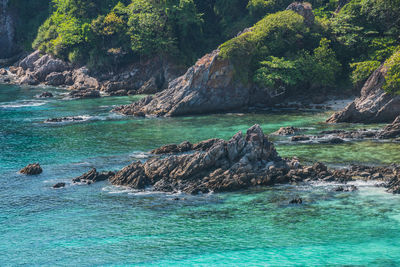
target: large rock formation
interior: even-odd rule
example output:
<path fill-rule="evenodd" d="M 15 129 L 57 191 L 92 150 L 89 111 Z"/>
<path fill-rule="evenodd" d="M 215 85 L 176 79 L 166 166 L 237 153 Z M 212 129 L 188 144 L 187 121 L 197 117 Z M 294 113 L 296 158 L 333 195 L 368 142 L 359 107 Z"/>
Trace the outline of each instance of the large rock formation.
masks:
<path fill-rule="evenodd" d="M 110 181 L 113 185 L 123 185 L 138 189 L 142 189 L 151 185 L 155 191 L 160 191 L 172 192 L 183 191 L 189 193 L 197 193 L 201 192 L 206 193 L 212 191 L 217 192 L 235 190 L 247 187 L 253 184 L 268 184 L 272 183 L 271 178 L 265 175 L 271 166 L 286 166 L 286 164 L 278 155 L 273 145 L 263 133 L 259 126 L 255 125 L 248 130 L 245 136 L 240 132 L 238 133 L 228 141 L 219 140 L 213 144 L 210 148 L 192 153 L 180 155 L 174 155 L 164 158 L 155 157 L 149 160 L 145 163 L 135 162 L 118 172 Z"/>
<path fill-rule="evenodd" d="M 326 121 L 329 123 L 349 122 L 360 123 L 373 123 L 390 122 L 400 115 L 400 95 L 395 96 L 387 93 L 382 89 L 385 79 L 386 70 L 383 65 L 372 74 L 364 85 L 361 91 L 361 96 L 348 105 L 345 109 L 334 114 Z"/>
<path fill-rule="evenodd" d="M 176 79 L 170 83 L 167 89 L 153 96 L 149 96 L 135 103 L 115 108 L 114 111 L 127 115 L 146 116 L 144 115 L 163 116 L 175 116 L 193 114 L 200 114 L 235 110 L 259 103 L 267 104 L 272 103 L 273 98 L 267 90 L 260 90 L 256 91 L 251 85 L 246 85 L 235 78 L 233 64 L 227 60 L 219 59 L 219 50 L 216 50 L 211 53 L 206 55 L 200 59 L 182 76 Z"/>
<path fill-rule="evenodd" d="M 15 45 L 14 42 L 14 28 L 12 16 L 9 14 L 8 9 L 8 0 L 0 0 L 0 59 L 3 59 L 12 57 L 16 51 Z"/>

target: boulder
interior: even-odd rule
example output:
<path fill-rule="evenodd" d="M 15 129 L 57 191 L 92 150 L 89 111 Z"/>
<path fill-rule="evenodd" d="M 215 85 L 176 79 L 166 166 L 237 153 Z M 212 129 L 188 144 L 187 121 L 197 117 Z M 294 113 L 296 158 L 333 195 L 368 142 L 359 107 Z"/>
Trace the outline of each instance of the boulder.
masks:
<path fill-rule="evenodd" d="M 362 88 L 360 97 L 356 99 L 341 111 L 335 113 L 326 121 L 329 123 L 350 122 L 355 123 L 377 123 L 390 122 L 400 115 L 400 95 L 392 95 L 385 92 L 382 88 L 385 81 L 386 70 L 383 65 L 371 75 Z"/>
<path fill-rule="evenodd" d="M 65 77 L 63 73 L 57 72 L 53 72 L 46 76 L 45 82 L 47 85 L 56 86 L 60 86 L 65 84 Z"/>
<path fill-rule="evenodd" d="M 27 74 L 21 77 L 18 81 L 18 83 L 22 85 L 22 84 L 31 85 L 38 85 L 40 83 L 32 73 L 27 73 Z"/>
<path fill-rule="evenodd" d="M 110 178 L 116 174 L 113 172 L 103 172 L 99 173 L 94 167 L 93 169 L 82 175 L 73 179 L 72 182 L 75 183 L 81 183 L 90 184 L 101 181 L 104 181 Z"/>
<path fill-rule="evenodd" d="M 282 127 L 278 130 L 275 132 L 271 134 L 273 135 L 286 136 L 298 134 L 300 131 L 301 133 L 301 129 L 293 127 L 294 126 L 290 126 L 288 127 Z"/>
<path fill-rule="evenodd" d="M 22 68 L 25 70 L 34 70 L 35 66 L 34 64 L 41 56 L 40 57 L 40 52 L 41 51 L 37 50 L 36 51 L 30 54 L 20 61 L 17 65 L 17 66 Z"/>
<path fill-rule="evenodd" d="M 8 73 L 6 69 L 2 68 L 0 68 L 0 75 L 7 75 Z"/>
<path fill-rule="evenodd" d="M 33 74 L 36 79 L 41 82 L 45 81 L 47 76 L 51 73 L 56 72 L 62 72 L 68 70 L 69 68 L 68 64 L 63 61 L 59 59 L 56 59 L 49 55 L 44 55 L 34 62 L 34 69 Z"/>
<path fill-rule="evenodd" d="M 35 164 L 30 164 L 25 167 L 19 171 L 21 174 L 30 175 L 37 175 L 42 173 L 43 171 L 39 163 L 33 163 Z"/>

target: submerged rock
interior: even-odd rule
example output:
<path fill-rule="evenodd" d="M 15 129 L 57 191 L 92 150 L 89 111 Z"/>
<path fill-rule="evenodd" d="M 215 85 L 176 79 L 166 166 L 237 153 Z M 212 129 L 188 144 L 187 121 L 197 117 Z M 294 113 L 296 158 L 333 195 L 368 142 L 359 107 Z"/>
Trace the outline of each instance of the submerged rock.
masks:
<path fill-rule="evenodd" d="M 53 96 L 53 94 L 49 92 L 44 92 L 40 94 L 39 97 L 40 98 L 52 98 Z"/>
<path fill-rule="evenodd" d="M 74 117 L 69 117 L 53 118 L 47 119 L 43 122 L 48 123 L 54 123 L 69 122 L 82 121 L 85 119 L 82 117 L 76 116 Z"/>
<path fill-rule="evenodd" d="M 37 175 L 42 173 L 43 171 L 39 163 L 33 163 L 35 164 L 30 164 L 25 167 L 19 171 L 21 174 L 30 175 Z"/>
<path fill-rule="evenodd" d="M 90 184 L 101 181 L 104 181 L 115 175 L 115 173 L 113 172 L 103 172 L 99 173 L 94 167 L 93 169 L 86 173 L 80 176 L 73 179 L 73 183 L 83 183 Z"/>
<path fill-rule="evenodd" d="M 300 128 L 296 128 L 292 126 L 288 126 L 290 127 L 282 127 L 278 130 L 275 132 L 271 134 L 273 135 L 286 136 L 298 134 L 301 130 Z"/>
<path fill-rule="evenodd" d="M 292 199 L 289 203 L 290 204 L 302 204 L 303 202 L 304 201 L 300 198 L 296 198 Z"/>
<path fill-rule="evenodd" d="M 357 123 L 373 123 L 390 122 L 400 115 L 400 95 L 394 96 L 385 92 L 382 88 L 385 81 L 386 69 L 382 66 L 372 74 L 364 85 L 361 91 L 361 96 L 348 105 L 345 109 L 334 114 L 326 121 L 329 123 L 350 122 Z"/>
<path fill-rule="evenodd" d="M 353 185 L 348 185 L 350 186 L 342 185 L 344 186 L 339 186 L 334 188 L 333 191 L 338 192 L 350 192 L 357 191 L 358 189 L 357 187 Z"/>
<path fill-rule="evenodd" d="M 304 135 L 302 136 L 293 136 L 291 139 L 292 142 L 305 141 L 307 141 L 311 139 L 309 136 L 304 136 Z"/>
<path fill-rule="evenodd" d="M 69 96 L 73 98 L 98 98 L 101 96 L 99 91 L 98 90 L 88 89 L 81 89 L 77 90 L 74 90 L 69 93 Z"/>
<path fill-rule="evenodd" d="M 51 187 L 55 188 L 54 189 L 64 188 L 66 185 L 66 183 L 62 182 L 58 183 L 57 183 Z"/>

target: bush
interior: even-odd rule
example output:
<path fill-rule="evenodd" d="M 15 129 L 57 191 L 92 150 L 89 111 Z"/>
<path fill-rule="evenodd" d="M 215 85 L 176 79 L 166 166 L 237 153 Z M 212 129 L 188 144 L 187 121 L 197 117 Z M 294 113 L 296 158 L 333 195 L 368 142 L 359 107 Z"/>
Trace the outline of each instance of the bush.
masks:
<path fill-rule="evenodd" d="M 359 85 L 364 83 L 369 77 L 381 64 L 379 61 L 363 61 L 365 62 L 361 62 L 353 63 L 350 65 L 353 70 L 351 77 L 352 81 L 354 85 Z"/>
<path fill-rule="evenodd" d="M 389 92 L 393 94 L 400 94 L 400 51 L 399 51 L 395 53 L 385 62 L 384 67 L 387 68 L 387 74 L 385 84 L 383 88 L 388 92 Z"/>

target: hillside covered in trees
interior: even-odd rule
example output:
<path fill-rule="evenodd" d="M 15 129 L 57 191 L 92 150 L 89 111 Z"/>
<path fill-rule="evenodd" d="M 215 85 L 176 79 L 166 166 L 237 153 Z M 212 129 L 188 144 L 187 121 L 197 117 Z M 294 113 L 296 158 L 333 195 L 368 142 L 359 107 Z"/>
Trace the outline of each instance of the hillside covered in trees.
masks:
<path fill-rule="evenodd" d="M 308 88 L 312 90 L 316 88 L 359 88 L 374 70 L 384 63 L 388 70 L 387 82 L 385 89 L 393 93 L 397 93 L 400 83 L 399 56 L 398 49 L 400 34 L 400 0 L 366 0 L 336 1 L 315 0 L 308 3 L 315 16 L 309 21 L 294 12 L 284 10 L 293 1 L 283 0 L 83 0 L 40 0 L 36 1 L 20 0 L 10 0 L 8 4 L 13 13 L 18 14 L 16 37 L 18 44 L 26 50 L 36 49 L 77 65 L 87 65 L 89 69 L 104 70 L 113 70 L 127 63 L 157 56 L 174 59 L 187 66 L 193 65 L 196 59 L 218 47 L 221 49 L 221 57 L 231 60 L 235 66 L 237 77 L 242 81 L 258 85 L 256 86 Z M 238 33 L 254 25 L 253 29 L 237 37 Z"/>

